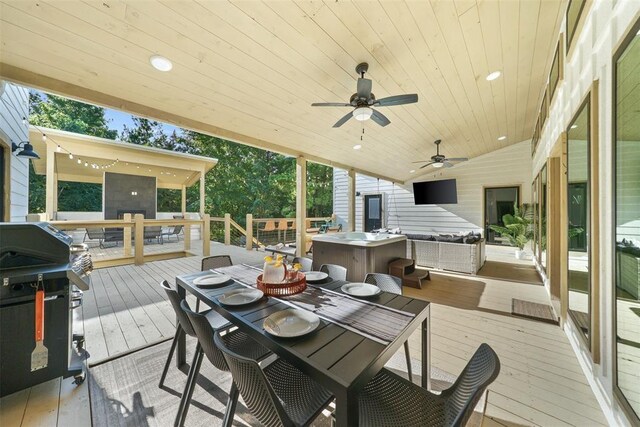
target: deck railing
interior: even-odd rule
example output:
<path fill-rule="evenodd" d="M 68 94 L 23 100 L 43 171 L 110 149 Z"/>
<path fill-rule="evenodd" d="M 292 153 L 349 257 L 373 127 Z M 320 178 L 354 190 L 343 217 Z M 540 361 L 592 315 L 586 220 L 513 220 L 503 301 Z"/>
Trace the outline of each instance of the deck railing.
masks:
<path fill-rule="evenodd" d="M 173 258 L 197 254 L 192 251 L 192 228 L 197 227 L 200 231 L 202 246 L 202 256 L 208 256 L 210 252 L 210 242 L 215 241 L 223 244 L 244 247 L 248 250 L 278 243 L 291 243 L 296 241 L 296 218 L 253 218 L 252 214 L 246 215 L 246 227 L 241 226 L 227 214 L 222 217 L 212 217 L 205 215 L 200 218 L 146 219 L 140 214 L 125 214 L 122 220 L 68 220 L 51 222 L 56 228 L 67 231 L 74 230 L 88 236 L 87 230 L 96 229 L 102 230 L 104 236 L 103 240 L 99 240 L 99 248 L 95 247 L 98 242 L 94 240 L 88 241 L 94 243 L 91 249 L 96 267 L 132 264 L 140 265 L 147 261 Z M 177 235 L 175 240 L 163 245 L 144 245 L 156 238 L 157 230 L 175 227 L 183 225 L 182 245 L 178 244 L 180 239 Z M 316 233 L 332 219 L 329 217 L 311 217 L 306 220 L 306 231 L 310 234 Z M 155 232 L 150 234 L 151 226 Z"/>
<path fill-rule="evenodd" d="M 98 240 L 102 250 L 99 257 L 93 259 L 96 267 L 100 267 L 129 264 L 141 265 L 146 261 L 175 258 L 190 255 L 196 255 L 191 250 L 191 227 L 196 226 L 201 228 L 202 256 L 210 256 L 210 216 L 206 215 L 199 219 L 145 219 L 143 215 L 137 214 L 132 218 L 131 214 L 125 214 L 122 220 L 100 220 L 84 221 L 80 220 L 68 221 L 51 221 L 52 226 L 64 231 L 84 229 L 85 230 L 98 229 L 102 238 Z M 145 245 L 145 243 L 157 239 L 161 241 L 162 228 L 183 225 L 184 235 L 181 249 L 176 245 L 163 246 L 170 251 L 160 251 L 158 246 L 153 247 Z M 111 243 L 115 243 L 115 247 L 107 248 Z M 123 245 L 120 251 L 119 242 Z"/>

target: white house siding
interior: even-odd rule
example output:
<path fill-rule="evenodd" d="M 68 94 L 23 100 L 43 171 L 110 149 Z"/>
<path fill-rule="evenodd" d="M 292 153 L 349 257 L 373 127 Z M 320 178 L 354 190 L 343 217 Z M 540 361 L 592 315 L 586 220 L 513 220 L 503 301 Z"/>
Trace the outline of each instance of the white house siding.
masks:
<path fill-rule="evenodd" d="M 6 153 L 10 159 L 10 176 L 8 183 L 10 190 L 10 221 L 25 221 L 28 210 L 28 160 L 18 158 L 10 153 L 11 140 L 17 143 L 28 140 L 28 126 L 22 123 L 22 118 L 28 116 L 28 90 L 23 87 L 6 83 L 0 104 L 0 143 L 9 147 Z M 0 165 L 3 170 L 5 165 Z"/>
<path fill-rule="evenodd" d="M 559 84 L 550 106 L 547 122 L 542 130 L 539 146 L 535 154 L 532 178 L 536 176 L 542 168 L 555 142 L 566 129 L 596 80 L 599 84 L 598 122 L 599 152 L 600 167 L 599 172 L 599 247 L 592 249 L 599 254 L 600 262 L 596 270 L 599 275 L 599 312 L 601 360 L 599 364 L 595 364 L 579 337 L 579 333 L 571 322 L 566 323 L 566 329 L 583 368 L 612 425 L 630 425 L 630 421 L 626 418 L 617 401 L 612 395 L 612 390 L 615 373 L 613 369 L 613 348 L 615 344 L 613 330 L 614 265 L 612 261 L 614 244 L 613 187 L 613 173 L 612 114 L 613 74 L 612 59 L 615 51 L 628 30 L 640 13 L 640 1 L 593 1 L 589 10 L 585 10 L 584 23 L 581 31 L 576 34 L 570 54 L 565 60 L 564 78 Z M 627 192 L 618 202 L 619 213 L 625 218 L 633 218 L 633 212 L 624 212 L 625 202 L 630 202 L 632 197 L 638 197 L 637 193 Z M 624 224 L 627 237 L 637 233 L 640 226 L 629 221 Z M 634 162 L 633 154 L 628 152 L 623 161 Z M 553 53 L 549 52 L 549 62 Z"/>
<path fill-rule="evenodd" d="M 405 233 L 448 233 L 464 231 L 480 231 L 484 233 L 483 221 L 484 187 L 520 186 L 521 201 L 529 202 L 531 197 L 531 154 L 529 141 L 524 141 L 499 150 L 477 157 L 446 170 L 436 170 L 430 166 L 428 174 L 416 174 L 414 182 L 455 178 L 457 186 L 458 203 L 445 205 L 414 205 L 412 182 L 401 185 L 394 185 L 390 182 L 377 179 L 358 174 L 356 178 L 356 191 L 362 194 L 356 198 L 356 230 L 362 230 L 363 195 L 367 193 L 384 193 L 386 198 L 385 207 L 386 226 L 392 228 L 400 227 Z M 347 221 L 347 171 L 334 169 L 334 211 L 339 222 L 346 225 Z"/>

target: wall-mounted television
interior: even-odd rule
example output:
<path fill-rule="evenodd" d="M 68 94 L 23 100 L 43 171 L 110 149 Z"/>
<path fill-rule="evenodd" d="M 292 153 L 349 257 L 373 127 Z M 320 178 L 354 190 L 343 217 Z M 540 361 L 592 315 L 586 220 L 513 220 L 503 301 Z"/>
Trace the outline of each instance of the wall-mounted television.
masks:
<path fill-rule="evenodd" d="M 448 179 L 445 180 L 418 182 L 413 183 L 414 200 L 416 205 L 433 204 L 457 204 L 457 196 L 456 179 Z"/>

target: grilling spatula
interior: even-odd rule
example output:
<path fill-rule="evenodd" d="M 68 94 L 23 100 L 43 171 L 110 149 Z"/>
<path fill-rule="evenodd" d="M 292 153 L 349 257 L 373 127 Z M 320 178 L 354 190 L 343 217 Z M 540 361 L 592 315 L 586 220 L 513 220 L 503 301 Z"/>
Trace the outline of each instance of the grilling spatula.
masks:
<path fill-rule="evenodd" d="M 35 338 L 36 344 L 31 356 L 31 372 L 47 367 L 48 363 L 48 350 L 44 345 L 44 297 L 45 299 L 44 287 L 41 276 L 38 277 L 38 287 L 36 288 L 35 305 Z"/>

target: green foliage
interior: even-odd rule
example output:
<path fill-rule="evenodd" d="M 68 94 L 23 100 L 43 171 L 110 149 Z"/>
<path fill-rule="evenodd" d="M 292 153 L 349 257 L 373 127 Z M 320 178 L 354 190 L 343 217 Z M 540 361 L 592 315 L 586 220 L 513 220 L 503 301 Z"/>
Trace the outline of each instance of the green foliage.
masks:
<path fill-rule="evenodd" d="M 181 190 L 158 188 L 157 191 L 157 212 L 181 212 Z"/>
<path fill-rule="evenodd" d="M 296 169 L 295 158 L 289 157 L 186 130 L 165 135 L 162 124 L 156 121 L 133 117 L 133 127 L 125 126 L 120 139 L 131 143 L 216 158 L 220 161 L 205 177 L 205 211 L 213 216 L 221 216 L 228 213 L 243 226 L 248 212 L 257 217 L 295 217 Z M 63 98 L 52 96 L 43 99 L 36 94 L 30 94 L 32 124 L 114 139 L 118 132 L 108 129 L 103 109 Z M 307 169 L 307 212 L 309 216 L 331 216 L 333 203 L 333 169 L 328 166 L 309 163 Z M 59 210 L 90 211 L 99 210 L 101 203 L 101 186 L 89 183 L 59 183 Z M 45 178 L 30 172 L 30 212 L 42 212 L 45 208 Z M 158 212 L 176 212 L 181 210 L 181 191 L 158 189 Z M 199 212 L 199 182 L 187 189 L 187 211 Z"/>
<path fill-rule="evenodd" d="M 511 245 L 523 250 L 525 246 L 533 237 L 534 230 L 533 227 L 533 210 L 529 204 L 524 204 L 521 206 L 514 205 L 514 214 L 507 214 L 502 217 L 504 226 L 494 225 L 489 226 L 491 229 L 503 237 L 506 237 Z"/>
<path fill-rule="evenodd" d="M 45 100 L 37 93 L 31 92 L 29 96 L 30 106 L 30 115 L 29 122 L 34 125 L 63 130 L 71 132 L 111 139 L 117 138 L 117 131 L 108 128 L 103 108 L 60 97 L 53 95 L 48 95 Z"/>
<path fill-rule="evenodd" d="M 31 92 L 29 96 L 30 106 L 30 123 L 39 126 L 106 138 L 115 139 L 118 133 L 108 128 L 103 108 L 48 94 L 45 100 L 37 93 Z M 98 184 L 59 181 L 58 186 L 58 210 L 63 211 L 102 211 L 102 186 Z M 29 179 L 29 211 L 35 213 L 44 212 L 46 200 L 45 192 L 46 182 L 45 176 L 36 174 L 30 164 Z"/>
<path fill-rule="evenodd" d="M 64 212 L 102 212 L 102 185 L 93 183 L 67 182 L 58 182 L 58 210 Z"/>

